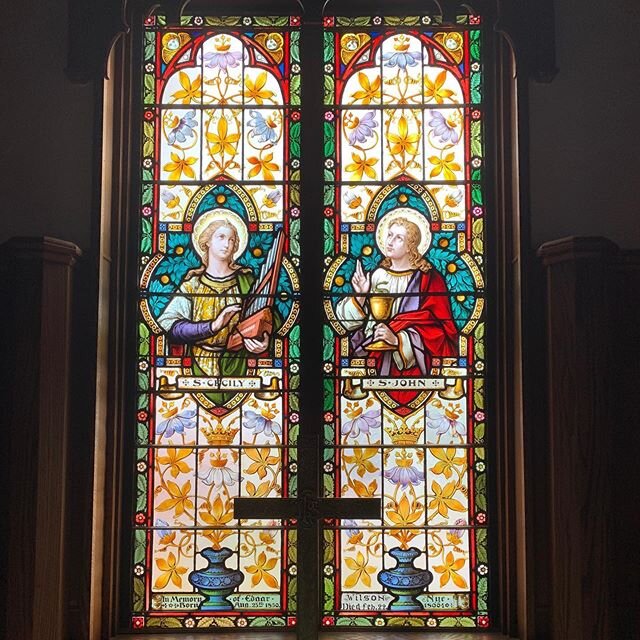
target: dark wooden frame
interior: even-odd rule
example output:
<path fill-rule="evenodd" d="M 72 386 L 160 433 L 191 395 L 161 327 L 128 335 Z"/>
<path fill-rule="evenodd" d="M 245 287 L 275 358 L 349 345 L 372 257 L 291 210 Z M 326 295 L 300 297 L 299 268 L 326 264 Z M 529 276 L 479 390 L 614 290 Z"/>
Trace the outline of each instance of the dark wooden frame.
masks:
<path fill-rule="evenodd" d="M 497 629 L 524 638 L 534 638 L 534 580 L 531 544 L 531 496 L 529 438 L 524 428 L 530 405 L 524 393 L 531 373 L 523 367 L 521 355 L 532 335 L 522 330 L 529 310 L 527 275 L 529 254 L 527 191 L 527 83 L 530 78 L 548 79 L 554 75 L 552 4 L 519 0 L 498 11 L 498 2 L 481 0 L 472 3 L 475 9 L 493 22 L 496 34 L 492 44 L 493 76 L 487 80 L 493 89 L 488 102 L 494 117 L 488 124 L 488 140 L 496 141 L 494 157 L 486 161 L 493 169 L 486 191 L 496 215 L 487 237 L 490 255 L 495 256 L 487 278 L 495 284 L 489 321 L 495 328 L 488 337 L 488 353 L 493 353 L 487 374 L 496 392 L 489 402 L 496 429 L 491 437 L 493 477 L 490 517 L 501 553 L 493 558 L 494 576 L 491 597 L 499 617 Z M 104 221 L 94 220 L 93 252 L 111 265 L 109 277 L 110 318 L 108 325 L 108 383 L 103 397 L 97 400 L 106 407 L 105 489 L 102 497 L 105 519 L 103 539 L 94 540 L 104 551 L 102 595 L 99 605 L 94 604 L 92 637 L 109 637 L 117 631 L 122 572 L 128 565 L 128 554 L 123 551 L 121 529 L 127 526 L 124 506 L 131 502 L 128 484 L 121 482 L 131 464 L 131 450 L 124 446 L 125 425 L 130 414 L 133 367 L 126 366 L 135 350 L 135 305 L 118 302 L 135 300 L 135 245 L 127 239 L 136 236 L 136 188 L 129 169 L 135 167 L 139 140 L 135 115 L 138 106 L 131 64 L 138 58 L 133 17 L 138 13 L 160 4 L 169 16 L 178 16 L 186 2 L 182 0 L 123 2 L 103 2 L 102 6 L 83 0 L 72 0 L 69 75 L 76 80 L 99 79 L 103 75 L 107 53 L 112 52 L 113 87 L 110 137 L 113 143 L 113 160 L 109 178 L 112 205 L 106 214 L 111 235 L 105 246 Z M 445 15 L 455 14 L 456 3 L 441 1 L 433 4 L 444 7 Z M 263 11 L 278 13 L 277 7 L 270 3 Z M 102 606 L 100 620 L 96 619 L 96 606 Z M 313 187 L 304 187 L 308 195 L 313 193 Z"/>

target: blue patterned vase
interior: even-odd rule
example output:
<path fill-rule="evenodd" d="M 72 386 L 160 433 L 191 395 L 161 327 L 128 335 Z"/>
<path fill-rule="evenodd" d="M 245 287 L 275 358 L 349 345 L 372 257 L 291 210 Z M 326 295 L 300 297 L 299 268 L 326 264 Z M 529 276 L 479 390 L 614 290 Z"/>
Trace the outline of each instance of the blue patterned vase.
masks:
<path fill-rule="evenodd" d="M 420 550 L 414 547 L 403 549 L 397 547 L 389 550 L 389 555 L 396 560 L 397 564 L 394 568 L 383 570 L 377 576 L 378 582 L 383 585 L 394 598 L 389 605 L 389 609 L 393 611 L 418 611 L 424 608 L 417 596 L 424 592 L 433 579 L 431 571 L 415 567 L 413 563 L 421 554 Z"/>
<path fill-rule="evenodd" d="M 208 562 L 208 566 L 203 569 L 194 571 L 189 574 L 188 580 L 206 599 L 200 604 L 200 609 L 204 611 L 214 611 L 233 610 L 233 604 L 227 599 L 243 581 L 244 577 L 241 571 L 228 568 L 225 564 L 226 560 L 233 555 L 233 551 L 227 547 L 223 547 L 218 550 L 211 548 L 204 548 L 200 553 Z"/>

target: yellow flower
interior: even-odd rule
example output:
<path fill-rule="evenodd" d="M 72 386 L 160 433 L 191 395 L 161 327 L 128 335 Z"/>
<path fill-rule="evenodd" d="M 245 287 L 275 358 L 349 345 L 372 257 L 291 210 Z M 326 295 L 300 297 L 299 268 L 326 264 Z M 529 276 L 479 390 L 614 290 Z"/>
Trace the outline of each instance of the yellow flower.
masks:
<path fill-rule="evenodd" d="M 168 465 L 172 476 L 175 478 L 181 473 L 188 473 L 192 468 L 186 463 L 182 461 L 191 454 L 192 450 L 188 449 L 184 449 L 168 448 L 166 456 L 157 456 L 157 462 L 162 465 Z"/>
<path fill-rule="evenodd" d="M 454 153 L 452 152 L 441 158 L 436 157 L 438 156 L 431 156 L 428 161 L 435 166 L 430 173 L 430 177 L 435 177 L 444 171 L 444 178 L 448 180 L 455 180 L 456 178 L 454 171 L 460 171 L 461 167 L 458 163 L 453 161 L 454 157 Z"/>
<path fill-rule="evenodd" d="M 228 132 L 228 124 L 225 117 L 220 117 L 217 126 L 217 133 L 206 132 L 206 139 L 213 143 L 210 149 L 211 155 L 216 155 L 220 153 L 231 155 L 235 155 L 236 151 L 236 144 L 240 138 L 240 133 L 230 134 Z"/>
<path fill-rule="evenodd" d="M 353 571 L 345 580 L 344 585 L 348 588 L 355 587 L 361 580 L 365 586 L 370 587 L 372 583 L 371 578 L 371 574 L 375 573 L 376 569 L 372 566 L 368 565 L 364 556 L 359 550 L 355 559 L 345 556 L 345 563 L 349 569 Z"/>
<path fill-rule="evenodd" d="M 457 466 L 464 466 L 466 461 L 463 456 L 455 457 L 456 452 L 455 448 L 436 448 L 432 450 L 432 454 L 439 460 L 430 470 L 437 474 L 444 474 L 445 478 L 450 478 L 452 474 L 452 469 Z"/>
<path fill-rule="evenodd" d="M 409 134 L 407 121 L 404 115 L 399 118 L 398 125 L 398 132 L 397 134 L 389 132 L 388 136 L 388 140 L 391 144 L 389 148 L 391 153 L 394 155 L 408 153 L 415 156 L 418 152 L 418 148 L 417 144 L 420 139 L 420 134 L 418 133 Z"/>
<path fill-rule="evenodd" d="M 263 71 L 256 77 L 255 82 L 248 77 L 245 78 L 245 88 L 244 95 L 247 100 L 254 100 L 258 104 L 263 104 L 265 100 L 269 100 L 273 98 L 274 94 L 272 91 L 264 88 L 267 81 L 267 73 Z"/>
<path fill-rule="evenodd" d="M 363 104 L 370 104 L 372 100 L 377 99 L 379 100 L 381 95 L 380 90 L 381 80 L 380 76 L 376 76 L 371 82 L 366 74 L 362 72 L 358 72 L 358 81 L 362 89 L 352 94 L 352 98 L 356 101 L 361 100 Z"/>
<path fill-rule="evenodd" d="M 271 449 L 267 447 L 268 448 L 250 449 L 246 449 L 244 452 L 246 456 L 254 462 L 245 469 L 246 473 L 251 474 L 257 473 L 260 479 L 264 479 L 267 474 L 267 467 L 278 464 L 279 460 L 279 456 L 270 456 Z"/>
<path fill-rule="evenodd" d="M 415 524 L 420 518 L 424 510 L 422 504 L 416 503 L 410 504 L 406 495 L 403 495 L 399 502 L 392 503 L 392 507 L 387 507 L 387 518 L 395 525 L 405 527 Z"/>
<path fill-rule="evenodd" d="M 215 549 L 219 549 L 222 540 L 232 534 L 233 530 L 226 530 L 220 527 L 225 527 L 233 518 L 233 507 L 231 501 L 227 500 L 223 502 L 219 494 L 214 500 L 212 505 L 206 502 L 202 505 L 199 513 L 199 517 L 203 522 L 217 528 L 210 530 L 204 530 L 203 535 L 210 539 Z"/>
<path fill-rule="evenodd" d="M 343 458 L 346 463 L 355 464 L 357 472 L 360 477 L 364 476 L 365 472 L 374 472 L 378 470 L 378 467 L 373 464 L 370 459 L 376 456 L 378 452 L 376 448 L 360 448 L 358 447 L 353 449 L 353 455 L 343 455 Z"/>
<path fill-rule="evenodd" d="M 465 579 L 457 573 L 464 565 L 466 561 L 463 557 L 455 561 L 452 551 L 449 551 L 445 559 L 445 564 L 433 567 L 434 571 L 440 574 L 440 587 L 444 586 L 451 580 L 453 580 L 454 584 L 460 588 L 465 589 L 468 587 Z"/>
<path fill-rule="evenodd" d="M 194 507 L 193 503 L 189 497 L 189 493 L 191 489 L 191 481 L 186 481 L 180 489 L 177 484 L 171 481 L 166 481 L 166 487 L 171 497 L 165 500 L 156 507 L 156 511 L 167 511 L 175 508 L 175 515 L 178 516 L 182 515 L 187 509 L 191 509 Z"/>
<path fill-rule="evenodd" d="M 452 481 L 446 484 L 443 489 L 435 480 L 432 484 L 432 490 L 434 494 L 434 498 L 429 503 L 428 508 L 437 511 L 442 517 L 448 517 L 449 513 L 449 509 L 460 512 L 465 511 L 465 507 L 456 499 L 452 497 L 457 489 L 456 483 Z"/>
<path fill-rule="evenodd" d="M 273 153 L 268 153 L 262 158 L 254 156 L 248 158 L 248 162 L 253 165 L 248 175 L 251 178 L 256 177 L 261 171 L 265 180 L 273 180 L 274 178 L 272 171 L 277 171 L 280 169 L 279 165 L 273 162 Z"/>
<path fill-rule="evenodd" d="M 454 93 L 451 89 L 442 89 L 446 79 L 446 71 L 442 70 L 436 77 L 433 82 L 427 75 L 424 79 L 424 97 L 428 100 L 426 101 L 433 100 L 438 104 L 442 104 L 444 100 L 451 97 Z"/>
<path fill-rule="evenodd" d="M 182 159 L 176 154 L 172 152 L 171 155 L 172 162 L 168 163 L 163 167 L 164 171 L 171 172 L 169 176 L 169 180 L 176 180 L 180 179 L 183 173 L 189 178 L 195 178 L 195 173 L 191 166 L 196 163 L 197 159 L 196 157 L 191 157 Z"/>
<path fill-rule="evenodd" d="M 362 179 L 363 173 L 368 177 L 375 180 L 376 175 L 375 171 L 372 167 L 379 161 L 375 158 L 366 159 L 358 154 L 356 153 L 352 153 L 352 157 L 353 163 L 346 166 L 345 170 L 350 173 L 354 173 L 354 179 Z"/>
<path fill-rule="evenodd" d="M 179 82 L 183 89 L 176 92 L 171 96 L 177 100 L 182 100 L 182 104 L 187 104 L 193 101 L 196 101 L 202 97 L 201 86 L 201 76 L 199 75 L 191 82 L 188 75 L 184 72 L 180 70 L 179 75 Z"/>
<path fill-rule="evenodd" d="M 268 573 L 277 565 L 277 558 L 274 557 L 267 559 L 266 553 L 262 552 L 258 556 L 256 565 L 248 565 L 246 569 L 248 573 L 253 574 L 251 582 L 254 587 L 264 580 L 265 584 L 274 589 L 278 589 L 278 583 L 275 577 Z"/>
<path fill-rule="evenodd" d="M 181 575 L 187 572 L 187 568 L 183 567 L 177 566 L 177 560 L 174 554 L 169 552 L 167 559 L 161 558 L 157 558 L 156 563 L 157 567 L 163 572 L 156 580 L 154 584 L 155 588 L 160 589 L 165 588 L 170 581 L 178 588 L 182 588 L 182 580 Z"/>

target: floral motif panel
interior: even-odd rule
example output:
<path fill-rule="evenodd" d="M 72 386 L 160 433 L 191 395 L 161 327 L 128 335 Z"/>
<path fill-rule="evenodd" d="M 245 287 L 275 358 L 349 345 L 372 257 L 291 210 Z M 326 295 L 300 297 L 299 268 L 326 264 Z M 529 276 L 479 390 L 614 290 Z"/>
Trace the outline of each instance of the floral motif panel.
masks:
<path fill-rule="evenodd" d="M 296 439 L 298 430 L 299 342 L 300 111 L 299 18 L 215 18 L 189 15 L 178 27 L 168 27 L 163 16 L 151 15 L 145 21 L 143 50 L 139 240 L 139 310 L 137 358 L 136 484 L 132 578 L 131 625 L 132 629 L 285 626 L 295 624 L 296 578 L 296 532 L 285 523 L 271 519 L 235 520 L 233 498 L 296 495 Z"/>
<path fill-rule="evenodd" d="M 436 16 L 324 18 L 324 137 L 325 145 L 324 228 L 325 275 L 324 280 L 324 398 L 325 408 L 324 488 L 326 496 L 382 498 L 381 520 L 341 520 L 324 529 L 324 624 L 370 626 L 489 627 L 487 596 L 487 517 L 485 469 L 484 350 L 484 251 L 482 30 L 479 16 L 463 15 L 454 26 L 441 24 Z"/>

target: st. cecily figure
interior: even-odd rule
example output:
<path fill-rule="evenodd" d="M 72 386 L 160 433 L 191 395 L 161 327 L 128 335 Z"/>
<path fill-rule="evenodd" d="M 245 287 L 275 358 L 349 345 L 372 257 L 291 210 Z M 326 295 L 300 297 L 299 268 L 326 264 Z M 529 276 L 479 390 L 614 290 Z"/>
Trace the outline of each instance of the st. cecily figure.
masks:
<path fill-rule="evenodd" d="M 448 291 L 444 279 L 423 256 L 428 247 L 431 235 L 426 219 L 417 211 L 407 208 L 399 208 L 389 212 L 381 219 L 378 227 L 377 240 L 384 257 L 379 267 L 366 274 L 358 260 L 351 282 L 355 295 L 342 299 L 337 305 L 336 314 L 341 324 L 351 333 L 352 354 L 356 356 L 374 358 L 379 375 L 387 377 L 428 376 L 433 357 L 457 356 L 458 350 L 458 332 L 452 317 Z M 381 313 L 378 308 L 381 304 L 387 307 Z"/>
<path fill-rule="evenodd" d="M 254 280 L 254 276 L 250 269 L 239 266 L 235 261 L 246 245 L 246 227 L 238 215 L 223 209 L 215 209 L 202 215 L 196 223 L 193 233 L 193 244 L 202 259 L 202 267 L 188 271 L 180 287 L 180 293 L 172 299 L 158 320 L 172 342 L 190 345 L 194 362 L 193 369 L 196 375 L 229 377 L 242 376 L 246 373 L 249 354 L 262 354 L 268 349 L 270 336 L 266 333 L 256 339 L 243 338 L 243 349 L 230 352 L 226 347 L 228 339 L 238 323 L 242 299 L 249 291 Z M 219 403 L 225 394 L 217 394 Z"/>

